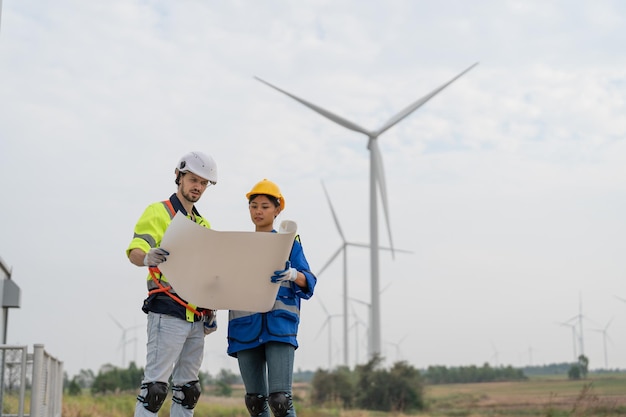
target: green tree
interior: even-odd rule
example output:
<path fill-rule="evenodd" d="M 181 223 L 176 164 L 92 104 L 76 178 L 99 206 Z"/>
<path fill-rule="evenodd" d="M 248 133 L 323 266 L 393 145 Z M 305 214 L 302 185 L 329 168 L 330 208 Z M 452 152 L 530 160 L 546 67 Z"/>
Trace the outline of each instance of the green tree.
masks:
<path fill-rule="evenodd" d="M 228 384 L 233 384 L 237 383 L 240 379 L 240 376 L 239 376 L 231 371 L 226 369 L 221 369 L 219 373 L 216 378 L 217 382 L 222 382 Z"/>
<path fill-rule="evenodd" d="M 77 377 L 75 376 L 68 385 L 68 394 L 72 396 L 81 395 L 82 391 L 81 387 L 77 380 Z"/>
<path fill-rule="evenodd" d="M 373 410 L 392 412 L 404 412 L 423 408 L 423 385 L 418 371 L 405 362 L 396 362 L 390 371 L 381 368 L 382 357 L 376 356 L 366 364 L 357 368 L 358 379 L 356 385 L 356 405 L 361 408 Z"/>
<path fill-rule="evenodd" d="M 132 390 L 136 389 L 140 386 L 143 375 L 143 368 L 138 368 L 134 362 L 131 362 L 128 369 L 121 369 L 109 364 L 103 365 L 98 374 L 94 379 L 91 388 L 91 393 L 105 393 Z"/>
<path fill-rule="evenodd" d="M 418 410 L 424 408 L 423 389 L 423 384 L 418 370 L 411 366 L 406 361 L 401 361 L 394 364 L 389 373 L 390 377 L 390 386 L 388 386 L 390 403 L 390 411 L 395 411 L 402 412 L 410 410 Z"/>
<path fill-rule="evenodd" d="M 568 378 L 571 380 L 577 380 L 581 379 L 581 370 L 579 365 L 577 364 L 572 364 L 569 370 L 568 371 Z"/>
<path fill-rule="evenodd" d="M 81 369 L 77 375 L 74 378 L 81 388 L 86 389 L 86 388 L 90 388 L 93 383 L 95 379 L 95 375 L 93 371 L 89 370 Z"/>
<path fill-rule="evenodd" d="M 336 404 L 346 408 L 351 408 L 354 403 L 354 376 L 348 367 L 338 367 L 334 372 L 330 372 L 319 369 L 315 373 L 312 380 L 312 384 L 311 401 L 315 404 L 321 405 L 324 404 Z"/>

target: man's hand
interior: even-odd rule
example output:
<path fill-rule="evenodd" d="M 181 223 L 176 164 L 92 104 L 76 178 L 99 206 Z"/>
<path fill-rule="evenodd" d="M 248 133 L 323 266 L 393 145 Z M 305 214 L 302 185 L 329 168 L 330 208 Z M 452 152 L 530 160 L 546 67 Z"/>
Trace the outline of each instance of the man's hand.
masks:
<path fill-rule="evenodd" d="M 274 274 L 271 278 L 271 283 L 280 283 L 284 281 L 295 281 L 298 275 L 298 271 L 290 265 L 290 261 L 286 261 L 285 269 L 275 271 Z"/>
<path fill-rule="evenodd" d="M 217 323 L 216 316 L 217 310 L 211 310 L 207 312 L 205 312 L 204 321 L 204 332 L 205 336 L 214 332 L 217 330 Z"/>
<path fill-rule="evenodd" d="M 169 252 L 161 248 L 151 248 L 149 252 L 145 254 L 144 261 L 144 266 L 155 267 L 161 263 L 166 261 L 166 258 L 169 254 Z"/>

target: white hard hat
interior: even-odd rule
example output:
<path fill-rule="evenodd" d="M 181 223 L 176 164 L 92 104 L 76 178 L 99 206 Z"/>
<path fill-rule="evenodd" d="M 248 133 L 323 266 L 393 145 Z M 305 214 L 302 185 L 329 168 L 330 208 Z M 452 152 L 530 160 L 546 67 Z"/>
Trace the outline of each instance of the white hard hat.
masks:
<path fill-rule="evenodd" d="M 190 152 L 182 157 L 177 165 L 176 170 L 180 171 L 181 173 L 190 172 L 208 180 L 211 184 L 217 184 L 217 167 L 215 162 L 212 157 L 200 152 Z"/>

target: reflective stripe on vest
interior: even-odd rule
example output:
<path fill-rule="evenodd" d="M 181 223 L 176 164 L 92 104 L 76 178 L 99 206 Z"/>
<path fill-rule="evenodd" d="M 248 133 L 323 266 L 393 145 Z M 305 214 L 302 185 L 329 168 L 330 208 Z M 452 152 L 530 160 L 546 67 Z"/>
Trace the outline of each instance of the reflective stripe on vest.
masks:
<path fill-rule="evenodd" d="M 288 305 L 279 300 L 275 300 L 274 304 L 271 311 L 281 310 L 290 312 L 300 317 L 300 309 L 295 305 Z M 236 310 L 230 310 L 229 315 L 229 320 L 233 320 L 233 319 L 255 315 L 260 313 L 256 312 L 252 312 Z"/>

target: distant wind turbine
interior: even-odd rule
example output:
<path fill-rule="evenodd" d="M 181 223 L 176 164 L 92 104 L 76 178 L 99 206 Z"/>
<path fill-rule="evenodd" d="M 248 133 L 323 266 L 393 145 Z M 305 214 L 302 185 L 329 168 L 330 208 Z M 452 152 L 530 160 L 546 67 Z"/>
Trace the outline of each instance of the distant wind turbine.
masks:
<path fill-rule="evenodd" d="M 365 329 L 367 338 L 368 327 L 366 323 L 362 321 L 356 312 L 353 306 L 351 304 L 352 314 L 355 319 L 353 324 L 350 328 L 354 327 L 355 333 L 355 363 L 358 364 L 360 356 L 359 353 L 359 345 L 360 341 L 359 336 L 359 326 L 361 326 Z M 348 366 L 350 364 L 345 364 Z"/>
<path fill-rule="evenodd" d="M 583 319 L 586 318 L 583 314 L 582 299 L 582 294 L 579 294 L 579 313 L 575 316 L 569 319 L 568 322 L 571 322 L 577 320 L 578 322 L 578 326 L 579 330 L 578 334 L 579 340 L 579 355 L 584 355 L 584 342 L 583 323 Z M 578 360 L 578 358 L 575 359 Z"/>
<path fill-rule="evenodd" d="M 372 311 L 371 336 L 372 342 L 369 346 L 369 351 L 370 358 L 381 353 L 381 333 L 379 275 L 379 252 L 377 186 L 380 193 L 389 237 L 390 247 L 394 248 L 389 220 L 387 194 L 381 155 L 377 140 L 380 135 L 404 119 L 428 101 L 453 82 L 479 63 L 475 63 L 454 78 L 408 106 L 391 118 L 381 127 L 374 131 L 366 129 L 350 121 L 275 86 L 259 78 L 254 77 L 259 81 L 299 102 L 309 108 L 332 121 L 350 130 L 365 134 L 368 138 L 368 148 L 370 152 L 370 191 L 370 242 L 371 304 Z"/>
<path fill-rule="evenodd" d="M 493 351 L 493 355 L 492 355 L 491 359 L 494 359 L 494 367 L 498 367 L 499 365 L 499 352 L 496 348 L 495 344 L 492 341 L 491 343 Z"/>
<path fill-rule="evenodd" d="M 529 365 L 532 366 L 533 364 L 533 351 L 534 351 L 533 347 L 529 345 L 528 350 L 529 361 Z"/>
<path fill-rule="evenodd" d="M 352 246 L 365 248 L 369 248 L 370 245 L 362 243 L 348 242 L 345 237 L 328 193 L 323 181 L 322 182 L 322 186 L 335 224 L 342 241 L 341 245 L 333 254 L 317 273 L 316 275 L 320 276 L 326 269 L 337 257 L 341 252 L 343 256 L 343 316 L 344 338 L 344 365 L 349 366 L 349 361 L 348 320 L 348 289 L 347 266 L 347 247 Z M 413 252 L 402 250 L 395 250 L 398 252 L 411 253 Z M 381 250 L 392 250 L 388 247 L 380 247 Z"/>
<path fill-rule="evenodd" d="M 341 316 L 340 314 L 330 314 L 323 303 L 319 297 L 316 297 L 320 303 L 326 315 L 326 319 L 322 324 L 315 338 L 317 339 L 326 326 L 328 329 L 328 370 L 331 371 L 332 369 L 332 320 L 333 318 Z"/>
<path fill-rule="evenodd" d="M 591 330 L 602 333 L 603 339 L 604 359 L 605 365 L 605 369 L 608 370 L 608 365 L 607 344 L 607 340 L 608 336 L 607 332 L 609 326 L 613 320 L 613 318 L 611 318 L 607 324 L 601 329 L 591 329 Z"/>
<path fill-rule="evenodd" d="M 577 337 L 576 330 L 576 325 L 565 322 L 563 323 L 558 323 L 562 326 L 567 326 L 571 328 L 572 330 L 573 351 L 574 357 L 574 361 L 578 361 L 577 350 L 576 346 L 577 340 L 576 342 Z"/>
<path fill-rule="evenodd" d="M 390 345 L 394 346 L 395 350 L 396 362 L 398 362 L 402 360 L 402 355 L 400 347 L 401 343 L 405 340 L 408 335 L 408 334 L 404 336 L 397 342 L 386 342 Z"/>
<path fill-rule="evenodd" d="M 122 367 L 126 367 L 126 347 L 130 342 L 134 340 L 136 344 L 136 338 L 129 340 L 127 338 L 127 331 L 132 330 L 136 328 L 142 327 L 142 325 L 132 326 L 126 328 L 119 323 L 111 314 L 110 317 L 115 323 L 122 331 L 122 335 L 120 341 L 119 348 L 122 349 Z M 135 360 L 136 362 L 136 357 Z"/>

